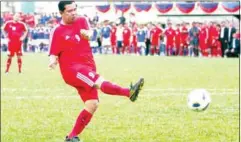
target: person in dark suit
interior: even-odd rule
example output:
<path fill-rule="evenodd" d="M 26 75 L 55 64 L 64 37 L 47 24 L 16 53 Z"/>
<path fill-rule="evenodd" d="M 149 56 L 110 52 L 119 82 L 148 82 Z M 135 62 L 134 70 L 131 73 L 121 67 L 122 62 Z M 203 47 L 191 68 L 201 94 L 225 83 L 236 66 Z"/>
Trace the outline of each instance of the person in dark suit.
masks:
<path fill-rule="evenodd" d="M 232 40 L 233 40 L 230 47 L 225 51 L 226 58 L 227 57 L 239 57 L 240 53 L 240 33 L 236 32 L 238 33 L 233 34 L 233 36 Z"/>
<path fill-rule="evenodd" d="M 223 21 L 221 22 L 221 26 L 220 37 L 219 38 L 221 42 L 222 56 L 223 57 L 224 57 L 224 53 L 225 51 L 228 47 L 228 37 L 229 31 L 228 27 L 227 27 L 225 22 Z"/>
<path fill-rule="evenodd" d="M 231 45 L 233 40 L 233 34 L 236 33 L 236 30 L 232 22 L 230 22 L 232 23 L 228 22 L 229 26 L 228 31 L 228 45 L 229 47 L 233 46 Z"/>
<path fill-rule="evenodd" d="M 152 27 L 153 27 L 151 23 L 150 22 L 147 26 L 147 29 L 146 34 L 147 32 L 146 37 L 146 42 L 145 40 L 146 47 L 145 54 L 146 56 L 150 54 L 149 53 L 151 42 L 150 38 Z"/>

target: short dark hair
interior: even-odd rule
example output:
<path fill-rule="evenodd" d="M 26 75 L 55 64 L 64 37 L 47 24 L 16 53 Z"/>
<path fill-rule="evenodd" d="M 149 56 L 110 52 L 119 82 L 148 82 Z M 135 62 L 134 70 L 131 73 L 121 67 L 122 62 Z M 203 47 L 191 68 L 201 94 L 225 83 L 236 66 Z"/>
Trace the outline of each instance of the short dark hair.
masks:
<path fill-rule="evenodd" d="M 65 5 L 68 5 L 74 3 L 74 1 L 60 1 L 58 4 L 58 8 L 60 12 L 63 12 L 65 9 Z"/>

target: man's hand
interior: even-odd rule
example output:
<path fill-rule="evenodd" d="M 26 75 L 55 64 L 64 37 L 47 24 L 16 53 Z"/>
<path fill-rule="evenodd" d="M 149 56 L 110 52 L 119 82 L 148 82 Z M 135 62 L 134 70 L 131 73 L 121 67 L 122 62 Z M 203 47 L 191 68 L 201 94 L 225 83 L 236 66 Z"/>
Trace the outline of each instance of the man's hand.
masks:
<path fill-rule="evenodd" d="M 92 31 L 91 30 L 87 30 L 81 29 L 80 32 L 80 34 L 84 39 L 89 40 L 92 35 Z"/>
<path fill-rule="evenodd" d="M 20 37 L 20 41 L 23 41 L 25 38 L 26 37 Z"/>
<path fill-rule="evenodd" d="M 58 63 L 58 57 L 54 55 L 50 55 L 50 61 L 49 66 L 48 64 L 49 69 L 55 69 L 55 68 Z"/>

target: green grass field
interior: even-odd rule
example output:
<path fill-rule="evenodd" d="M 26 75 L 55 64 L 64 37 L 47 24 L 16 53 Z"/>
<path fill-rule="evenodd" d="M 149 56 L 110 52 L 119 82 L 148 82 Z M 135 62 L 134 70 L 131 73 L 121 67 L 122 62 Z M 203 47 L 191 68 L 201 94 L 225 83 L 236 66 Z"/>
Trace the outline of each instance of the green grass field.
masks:
<path fill-rule="evenodd" d="M 134 104 L 127 99 L 122 97 L 105 95 L 100 92 L 100 104 L 98 109 L 91 122 L 80 137 L 85 142 L 239 142 L 239 59 L 208 59 L 184 57 L 152 57 L 130 56 L 114 56 L 110 55 L 104 56 L 99 56 L 96 57 L 98 72 L 107 79 L 124 86 L 128 87 L 131 81 L 135 82 L 141 76 L 145 78 L 145 86 L 138 99 Z M 20 76 L 17 72 L 16 58 L 13 59 L 9 75 L 4 74 L 6 57 L 6 54 L 2 53 L 1 59 L 1 142 L 63 142 L 66 135 L 71 130 L 77 116 L 84 106 L 76 92 L 73 88 L 65 84 L 60 75 L 59 68 L 51 71 L 47 68 L 48 62 L 48 58 L 46 54 L 26 54 L 23 58 L 23 72 Z M 212 101 L 210 106 L 205 112 L 195 112 L 188 109 L 186 104 L 188 92 L 195 88 L 205 88 L 211 93 Z"/>

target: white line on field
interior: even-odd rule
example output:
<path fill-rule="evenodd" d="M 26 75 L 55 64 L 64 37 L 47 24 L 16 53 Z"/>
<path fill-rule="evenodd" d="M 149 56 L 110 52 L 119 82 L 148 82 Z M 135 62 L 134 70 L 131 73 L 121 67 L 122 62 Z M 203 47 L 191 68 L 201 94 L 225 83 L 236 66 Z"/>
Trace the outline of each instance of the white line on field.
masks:
<path fill-rule="evenodd" d="M 26 99 L 37 99 L 35 100 L 42 99 L 72 99 L 81 98 L 76 94 L 78 93 L 71 95 L 70 96 L 62 95 L 55 95 L 49 94 L 49 96 L 32 95 L 30 96 L 1 96 L 2 99 L 19 99 L 17 100 Z M 186 96 L 189 94 L 181 93 L 166 93 L 154 94 L 148 93 L 144 93 L 139 97 L 144 98 L 142 97 L 147 98 L 147 97 L 150 98 L 154 97 L 171 96 Z M 220 93 L 212 93 L 211 96 L 220 96 L 233 95 L 237 95 L 240 93 L 238 92 L 224 92 Z M 99 96 L 100 96 L 105 94 L 99 94 Z M 112 97 L 116 97 L 118 96 L 114 96 Z"/>
<path fill-rule="evenodd" d="M 27 88 L 1 88 L 1 92 L 5 92 L 6 90 L 6 92 L 10 91 L 8 92 L 15 91 L 25 91 L 38 92 L 55 91 L 63 91 L 66 89 L 56 88 L 38 88 L 40 89 L 33 88 L 35 89 Z M 194 89 L 197 89 L 195 88 L 146 88 L 148 89 L 143 89 L 143 91 L 154 92 L 163 92 L 167 91 L 171 92 L 175 92 L 180 91 L 178 92 L 186 91 L 184 92 L 189 91 L 190 91 Z M 211 92 L 237 92 L 240 90 L 237 88 L 221 88 L 223 89 L 219 88 L 207 88 L 205 89 Z"/>

